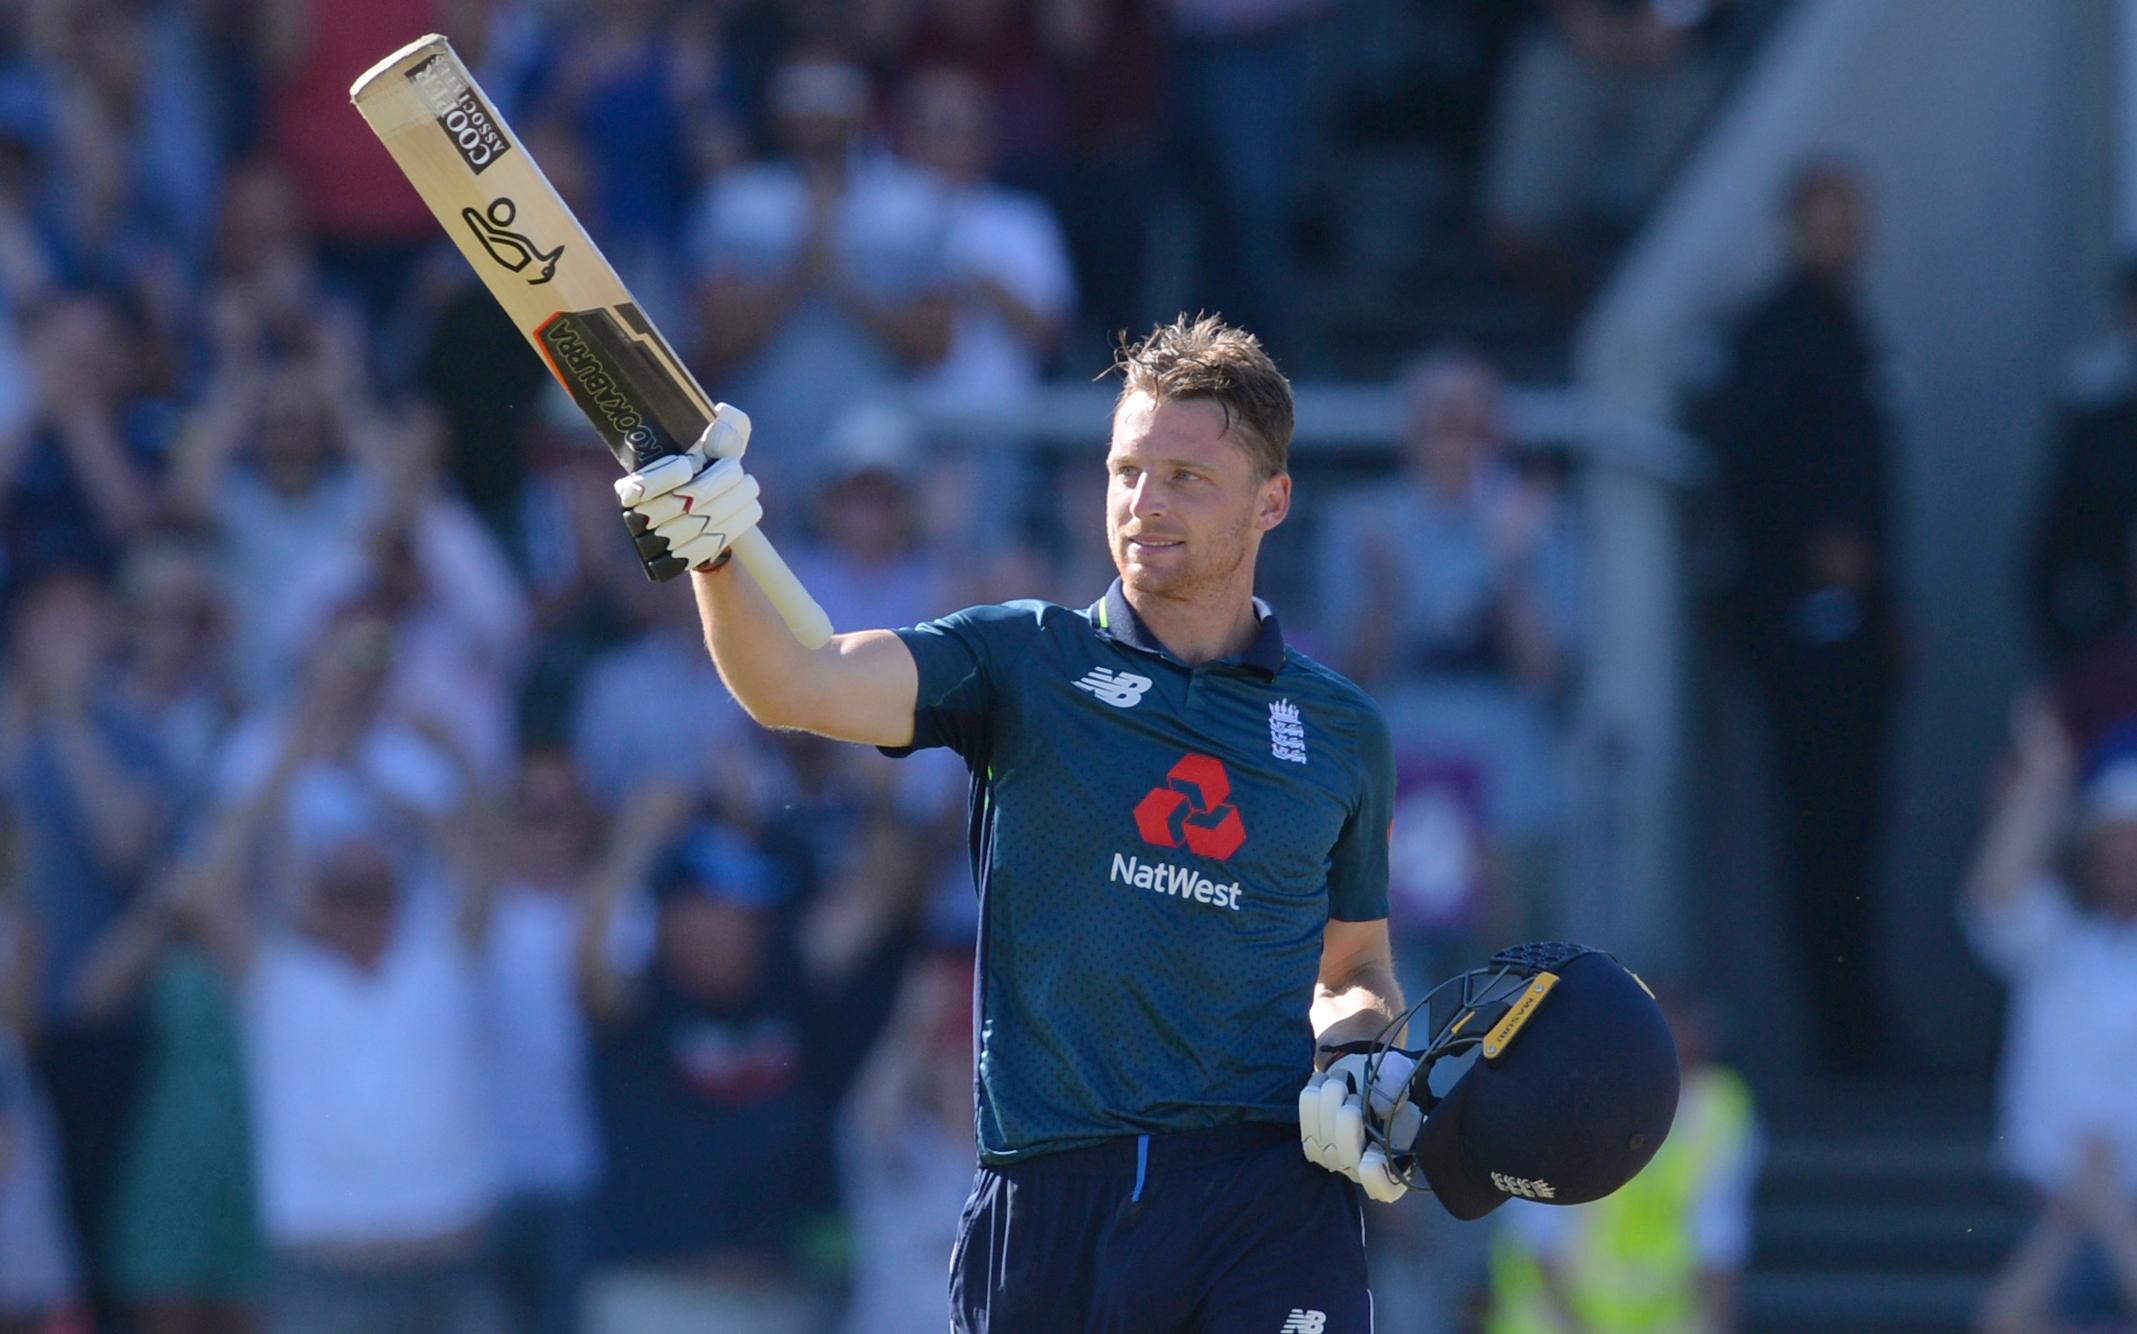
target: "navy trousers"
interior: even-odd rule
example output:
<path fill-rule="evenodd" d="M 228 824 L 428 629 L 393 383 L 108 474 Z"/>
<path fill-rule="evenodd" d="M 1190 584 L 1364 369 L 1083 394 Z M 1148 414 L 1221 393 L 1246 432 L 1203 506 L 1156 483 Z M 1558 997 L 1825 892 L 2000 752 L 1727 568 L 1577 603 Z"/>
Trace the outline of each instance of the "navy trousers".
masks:
<path fill-rule="evenodd" d="M 1359 1188 L 1304 1159 L 1295 1126 L 1238 1124 L 1200 1131 L 1126 1138 L 995 1168 L 981 1167 L 960 1221 L 951 1269 L 951 1321 L 957 1334 L 1366 1334 L 1372 1327 Z"/>

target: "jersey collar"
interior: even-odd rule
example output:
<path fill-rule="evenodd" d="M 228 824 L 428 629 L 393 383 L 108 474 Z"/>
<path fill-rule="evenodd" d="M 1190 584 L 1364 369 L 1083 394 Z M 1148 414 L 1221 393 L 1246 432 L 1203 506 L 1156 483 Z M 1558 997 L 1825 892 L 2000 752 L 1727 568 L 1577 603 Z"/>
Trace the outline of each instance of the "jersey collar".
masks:
<path fill-rule="evenodd" d="M 1158 655 L 1177 663 L 1177 657 L 1158 640 L 1136 614 L 1126 599 L 1122 581 L 1117 577 L 1102 598 L 1090 610 L 1099 632 L 1133 648 Z M 1257 631 L 1246 649 L 1238 657 L 1219 660 L 1240 663 L 1272 679 L 1281 671 L 1285 650 L 1283 637 L 1276 613 L 1263 599 L 1255 596 L 1252 600 L 1258 623 Z"/>

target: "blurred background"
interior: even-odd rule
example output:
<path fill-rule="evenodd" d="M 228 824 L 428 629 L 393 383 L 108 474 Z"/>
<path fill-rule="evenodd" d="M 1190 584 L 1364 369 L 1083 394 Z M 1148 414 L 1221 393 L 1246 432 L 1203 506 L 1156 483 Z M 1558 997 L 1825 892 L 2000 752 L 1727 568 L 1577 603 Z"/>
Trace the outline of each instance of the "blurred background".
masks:
<path fill-rule="evenodd" d="M 1394 724 L 1401 779 L 1391 916 L 1412 993 L 1519 938 L 1568 937 L 1607 947 L 1654 982 L 1676 1018 L 1689 1078 L 1676 1132 L 1654 1168 L 1607 1203 L 1454 1226 L 1420 1200 L 1372 1217 L 1379 1325 L 1397 1331 L 2137 1329 L 2137 2 L 2090 0 L 9 0 L 0 16 L 0 1331 L 498 1334 L 941 1330 L 948 1254 L 972 1166 L 969 1013 L 975 906 L 963 855 L 963 770 L 749 727 L 704 660 L 687 596 L 643 581 L 613 508 L 613 466 L 345 100 L 354 76 L 416 35 L 443 30 L 711 392 L 752 413 L 771 530 L 839 627 L 903 623 L 1005 596 L 1088 603 L 1110 579 L 1099 515 L 1111 340 L 1184 310 L 1215 309 L 1260 333 L 1298 384 L 1297 505 L 1262 570 L 1294 640 L 1373 689 Z"/>

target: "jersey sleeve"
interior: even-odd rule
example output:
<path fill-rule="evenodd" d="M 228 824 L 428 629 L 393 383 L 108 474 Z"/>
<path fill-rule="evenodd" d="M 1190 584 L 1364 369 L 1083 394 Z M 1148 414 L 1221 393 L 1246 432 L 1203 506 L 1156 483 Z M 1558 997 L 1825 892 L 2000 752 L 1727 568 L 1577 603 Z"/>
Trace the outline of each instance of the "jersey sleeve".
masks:
<path fill-rule="evenodd" d="M 907 746 L 878 748 L 895 758 L 933 747 L 949 747 L 972 765 L 983 764 L 1003 684 L 1000 664 L 1011 659 L 1004 644 L 1034 620 L 1031 610 L 1013 605 L 974 607 L 894 632 L 911 652 L 918 672 L 913 741 Z"/>
<path fill-rule="evenodd" d="M 1388 910 L 1389 844 L 1395 783 L 1395 767 L 1389 729 L 1378 709 L 1368 705 L 1358 730 L 1359 790 L 1350 815 L 1332 851 L 1329 873 L 1329 915 L 1336 920 L 1369 921 L 1386 918 Z"/>

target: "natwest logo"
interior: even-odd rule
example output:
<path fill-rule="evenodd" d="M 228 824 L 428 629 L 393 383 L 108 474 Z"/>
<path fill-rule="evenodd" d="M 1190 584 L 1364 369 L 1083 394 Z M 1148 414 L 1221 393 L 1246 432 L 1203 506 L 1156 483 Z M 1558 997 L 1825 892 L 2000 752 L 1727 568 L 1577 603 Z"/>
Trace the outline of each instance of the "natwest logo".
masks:
<path fill-rule="evenodd" d="M 1134 807 L 1134 819 L 1144 841 L 1161 847 L 1183 847 L 1198 855 L 1219 860 L 1229 859 L 1243 844 L 1247 834 L 1236 806 L 1229 803 L 1230 782 L 1222 763 L 1210 755 L 1188 754 L 1170 769 L 1164 785 L 1152 789 Z"/>
<path fill-rule="evenodd" d="M 1184 901 L 1192 901 L 1240 911 L 1241 884 L 1236 880 L 1222 885 L 1188 864 L 1144 863 L 1140 858 L 1116 852 L 1112 857 L 1110 879 L 1114 882 L 1128 885 Z"/>

